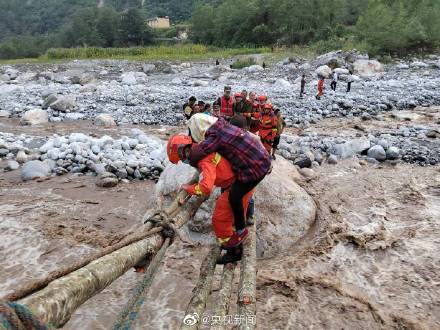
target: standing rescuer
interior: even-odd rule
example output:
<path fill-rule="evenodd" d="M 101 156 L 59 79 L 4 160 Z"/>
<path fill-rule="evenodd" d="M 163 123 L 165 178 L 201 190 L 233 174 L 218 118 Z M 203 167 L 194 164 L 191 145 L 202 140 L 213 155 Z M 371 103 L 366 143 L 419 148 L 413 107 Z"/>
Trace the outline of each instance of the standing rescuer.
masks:
<path fill-rule="evenodd" d="M 259 132 L 260 126 L 260 121 L 262 117 L 263 109 L 267 101 L 267 96 L 263 95 L 261 95 L 257 98 L 257 102 L 254 104 L 253 109 L 251 116 L 250 132 L 254 133 L 255 134 Z"/>
<path fill-rule="evenodd" d="M 271 154 L 274 141 L 277 134 L 277 116 L 274 114 L 272 105 L 267 103 L 263 107 L 263 112 L 262 116 L 260 120 L 260 124 L 259 135 L 264 146 L 268 153 Z"/>
<path fill-rule="evenodd" d="M 220 116 L 226 120 L 230 120 L 234 115 L 233 107 L 234 105 L 234 100 L 231 95 L 231 87 L 229 86 L 225 86 L 224 89 L 224 95 L 217 100 L 216 102 L 220 107 Z"/>
<path fill-rule="evenodd" d="M 200 182 L 190 185 L 183 185 L 182 187 L 190 196 L 209 196 L 215 187 L 222 187 L 222 192 L 216 202 L 212 218 L 212 223 L 214 231 L 218 241 L 222 248 L 229 249 L 228 243 L 234 235 L 234 226 L 233 222 L 234 216 L 231 206 L 229 202 L 230 189 L 236 177 L 229 162 L 218 153 L 214 152 L 205 157 L 199 161 L 197 167 L 200 172 Z M 180 161 L 187 162 L 191 151 L 193 141 L 191 137 L 183 135 L 176 135 L 170 138 L 167 147 L 167 151 L 170 162 L 176 164 Z M 220 263 L 232 262 L 231 258 L 240 258 L 233 250 L 218 261 Z M 243 197 L 242 202 L 244 212 L 247 211 L 249 200 L 252 195 L 252 190 Z"/>
<path fill-rule="evenodd" d="M 230 125 L 228 122 L 221 118 L 210 117 L 202 114 L 195 114 L 188 123 L 194 142 L 199 143 L 191 149 L 189 160 L 192 166 L 197 167 L 199 162 L 211 153 L 218 152 L 230 162 L 232 169 L 236 175 L 236 179 L 232 184 L 229 195 L 229 200 L 234 216 L 234 222 L 236 230 L 231 238 L 226 244 L 227 249 L 237 246 L 247 237 L 248 233 L 246 226 L 246 216 L 243 207 L 243 200 L 247 194 L 253 190 L 265 177 L 269 172 L 271 168 L 271 157 L 259 140 L 254 137 L 249 133 L 237 127 Z"/>

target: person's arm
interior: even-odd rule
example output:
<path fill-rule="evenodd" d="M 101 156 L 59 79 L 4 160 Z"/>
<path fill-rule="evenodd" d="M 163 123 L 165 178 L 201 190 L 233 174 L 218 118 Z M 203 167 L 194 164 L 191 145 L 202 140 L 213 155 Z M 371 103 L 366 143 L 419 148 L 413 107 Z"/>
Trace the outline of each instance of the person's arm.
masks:
<path fill-rule="evenodd" d="M 205 135 L 205 140 L 197 145 L 192 147 L 189 158 L 190 166 L 197 167 L 199 162 L 204 158 L 213 152 L 217 152 L 220 145 L 220 135 L 215 132 L 211 132 Z"/>
<path fill-rule="evenodd" d="M 202 179 L 196 184 L 183 186 L 183 188 L 189 195 L 204 196 L 209 196 L 214 188 L 214 184 L 216 179 L 216 165 L 212 161 L 211 157 L 205 157 L 199 164 L 200 175 Z"/>

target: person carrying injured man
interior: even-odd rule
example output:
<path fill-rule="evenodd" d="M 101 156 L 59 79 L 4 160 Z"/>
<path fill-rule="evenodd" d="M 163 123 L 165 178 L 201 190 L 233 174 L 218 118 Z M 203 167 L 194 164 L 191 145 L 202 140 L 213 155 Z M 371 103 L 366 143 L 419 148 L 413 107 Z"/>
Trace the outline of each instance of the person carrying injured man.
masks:
<path fill-rule="evenodd" d="M 189 185 L 186 184 L 181 187 L 191 196 L 208 197 L 216 187 L 222 188 L 222 192 L 216 201 L 212 217 L 212 224 L 216 238 L 221 247 L 228 252 L 218 259 L 218 264 L 225 264 L 240 260 L 242 251 L 242 244 L 243 240 L 233 245 L 229 244 L 235 232 L 234 221 L 234 215 L 229 201 L 230 189 L 236 177 L 228 160 L 215 151 L 198 162 L 197 167 L 200 173 L 200 179 L 198 183 Z M 167 151 L 168 157 L 171 163 L 176 164 L 180 161 L 188 164 L 193 142 L 192 137 L 185 135 L 176 135 L 170 138 L 167 147 Z M 243 197 L 242 202 L 243 212 L 246 213 L 253 190 L 251 190 Z"/>

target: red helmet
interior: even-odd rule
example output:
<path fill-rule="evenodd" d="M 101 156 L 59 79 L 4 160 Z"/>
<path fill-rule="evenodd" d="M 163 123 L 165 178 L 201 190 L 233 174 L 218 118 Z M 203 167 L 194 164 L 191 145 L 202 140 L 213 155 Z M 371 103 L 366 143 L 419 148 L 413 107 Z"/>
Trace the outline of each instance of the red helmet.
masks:
<path fill-rule="evenodd" d="M 273 109 L 273 105 L 270 103 L 268 103 L 264 105 L 264 109 L 267 109 L 272 110 Z"/>
<path fill-rule="evenodd" d="M 175 135 L 170 138 L 168 143 L 167 146 L 167 154 L 169 159 L 171 163 L 176 164 L 185 157 L 184 156 L 183 152 L 184 148 L 185 147 L 192 144 L 193 142 L 191 137 L 187 135 L 178 134 L 180 135 Z"/>
<path fill-rule="evenodd" d="M 243 98 L 243 95 L 240 93 L 235 93 L 234 97 L 237 98 Z"/>
<path fill-rule="evenodd" d="M 266 95 L 260 95 L 258 98 L 258 100 L 262 102 L 266 102 L 268 98 L 267 97 Z"/>

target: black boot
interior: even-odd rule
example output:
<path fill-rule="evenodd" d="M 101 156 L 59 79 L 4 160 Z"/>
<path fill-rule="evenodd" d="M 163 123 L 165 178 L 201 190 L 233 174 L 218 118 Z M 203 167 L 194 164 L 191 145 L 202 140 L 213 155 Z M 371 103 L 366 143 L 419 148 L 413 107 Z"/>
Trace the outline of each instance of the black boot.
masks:
<path fill-rule="evenodd" d="M 242 245 L 238 246 L 238 247 L 226 250 L 226 253 L 217 259 L 217 264 L 224 265 L 231 263 L 234 263 L 240 261 L 242 256 Z"/>

